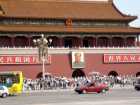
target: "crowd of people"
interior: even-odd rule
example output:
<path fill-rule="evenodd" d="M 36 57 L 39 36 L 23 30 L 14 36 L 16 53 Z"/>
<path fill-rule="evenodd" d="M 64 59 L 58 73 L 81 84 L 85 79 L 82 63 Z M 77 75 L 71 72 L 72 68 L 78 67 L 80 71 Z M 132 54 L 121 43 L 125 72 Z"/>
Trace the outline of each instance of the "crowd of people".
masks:
<path fill-rule="evenodd" d="M 78 86 L 85 85 L 87 83 L 91 82 L 104 83 L 111 87 L 112 88 L 117 85 L 117 86 L 124 87 L 133 86 L 135 84 L 136 78 L 135 76 L 107 76 L 99 74 L 93 74 L 87 77 L 68 78 L 64 77 L 57 77 L 50 75 L 46 76 L 45 79 L 41 78 L 35 79 L 36 80 L 28 79 L 24 79 L 24 84 L 23 86 L 25 91 L 28 90 L 40 90 L 57 89 L 73 89 L 77 87 Z"/>
<path fill-rule="evenodd" d="M 51 75 L 47 76 L 46 75 L 45 79 L 41 78 L 35 79 L 36 80 L 28 79 L 24 79 L 24 90 L 40 90 L 55 89 L 60 88 L 65 89 L 69 87 L 70 87 L 70 80 L 66 79 L 68 78 L 60 77 L 55 77 Z"/>

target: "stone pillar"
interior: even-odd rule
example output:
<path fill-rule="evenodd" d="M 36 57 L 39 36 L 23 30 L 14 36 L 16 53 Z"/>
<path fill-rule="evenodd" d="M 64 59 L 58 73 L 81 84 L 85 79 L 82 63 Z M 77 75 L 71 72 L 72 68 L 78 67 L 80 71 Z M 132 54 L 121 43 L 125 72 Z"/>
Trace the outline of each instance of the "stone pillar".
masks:
<path fill-rule="evenodd" d="M 89 40 L 89 46 L 92 47 L 93 47 L 93 37 L 91 35 L 88 40 Z"/>
<path fill-rule="evenodd" d="M 96 46 L 94 47 L 99 47 L 98 42 L 99 38 L 100 37 L 96 36 Z"/>
<path fill-rule="evenodd" d="M 58 47 L 64 47 L 64 37 L 59 37 L 59 43 Z"/>
<path fill-rule="evenodd" d="M 124 43 L 124 47 L 127 47 L 127 37 L 123 37 Z"/>
<path fill-rule="evenodd" d="M 80 36 L 76 36 L 78 37 L 74 38 L 75 41 L 74 42 L 76 47 L 81 47 L 81 43 L 82 45 L 81 41 L 81 37 Z"/>
<path fill-rule="evenodd" d="M 28 42 L 28 46 L 32 47 L 31 46 L 33 45 L 31 45 L 33 41 L 32 38 L 32 36 L 27 36 Z"/>
<path fill-rule="evenodd" d="M 82 37 L 78 40 L 80 40 L 80 46 L 78 47 L 83 47 L 83 37 Z"/>
<path fill-rule="evenodd" d="M 72 43 L 72 47 L 74 47 L 75 49 L 77 42 L 76 41 L 76 37 L 71 37 Z"/>
<path fill-rule="evenodd" d="M 109 47 L 112 47 L 113 46 L 112 37 L 111 35 L 109 38 Z"/>
<path fill-rule="evenodd" d="M 15 45 L 15 37 L 17 37 L 12 35 L 8 37 L 12 38 L 11 39 L 11 47 L 14 47 Z"/>
<path fill-rule="evenodd" d="M 139 35 L 137 35 L 136 40 L 136 45 L 138 48 L 140 44 L 138 43 L 140 43 L 139 39 Z"/>
<path fill-rule="evenodd" d="M 96 37 L 92 37 L 92 47 L 96 47 L 97 46 L 96 41 L 97 43 L 97 38 Z"/>

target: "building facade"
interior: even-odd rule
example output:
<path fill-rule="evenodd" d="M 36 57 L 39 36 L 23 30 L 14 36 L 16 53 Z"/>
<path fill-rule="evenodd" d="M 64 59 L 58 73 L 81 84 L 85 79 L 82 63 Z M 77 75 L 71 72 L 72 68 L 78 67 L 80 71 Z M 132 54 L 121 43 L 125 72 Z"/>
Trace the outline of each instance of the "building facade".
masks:
<path fill-rule="evenodd" d="M 93 72 L 100 72 L 106 75 L 140 75 L 140 51 L 139 40 L 140 28 L 130 27 L 128 24 L 138 18 L 136 16 L 132 16 L 126 15 L 122 13 L 117 9 L 112 0 L 104 1 L 84 1 L 62 0 L 1 0 L 0 3 L 0 71 L 14 71 L 18 70 L 23 71 L 25 77 L 30 78 L 35 78 L 40 77 L 42 70 L 42 62 L 39 62 L 38 57 L 38 48 L 34 45 L 33 40 L 41 37 L 41 34 L 44 34 L 47 39 L 52 39 L 52 43 L 48 47 L 48 56 L 45 65 L 46 72 L 53 74 L 51 75 L 60 76 L 72 77 L 83 76 L 88 75 Z"/>

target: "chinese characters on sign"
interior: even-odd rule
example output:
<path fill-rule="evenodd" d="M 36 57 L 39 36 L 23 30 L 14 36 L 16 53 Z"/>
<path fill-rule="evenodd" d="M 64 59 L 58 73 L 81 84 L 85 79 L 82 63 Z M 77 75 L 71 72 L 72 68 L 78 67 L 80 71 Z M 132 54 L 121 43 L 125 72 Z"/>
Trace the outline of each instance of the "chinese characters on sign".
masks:
<path fill-rule="evenodd" d="M 104 54 L 104 63 L 140 63 L 140 54 Z"/>
<path fill-rule="evenodd" d="M 82 52 L 72 52 L 72 68 L 84 68 L 85 64 L 84 57 L 84 53 Z"/>
<path fill-rule="evenodd" d="M 0 64 L 39 64 L 42 62 L 39 62 L 39 60 L 38 56 L 34 55 L 0 55 Z M 49 54 L 48 59 L 46 59 L 46 64 L 50 64 L 51 62 L 51 57 Z"/>

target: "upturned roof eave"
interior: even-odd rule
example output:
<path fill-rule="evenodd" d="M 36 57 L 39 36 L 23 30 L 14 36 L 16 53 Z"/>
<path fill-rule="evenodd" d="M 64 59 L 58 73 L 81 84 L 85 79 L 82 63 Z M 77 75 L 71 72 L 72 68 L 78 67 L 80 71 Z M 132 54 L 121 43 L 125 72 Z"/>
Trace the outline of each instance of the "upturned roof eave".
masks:
<path fill-rule="evenodd" d="M 6 18 L 33 18 L 31 19 L 35 18 L 39 19 L 43 18 L 50 18 L 63 19 L 70 18 L 74 19 L 78 19 L 99 20 L 115 20 L 128 21 L 128 22 L 137 19 L 132 16 L 126 15 L 119 11 L 114 4 L 112 0 L 109 0 L 109 2 L 100 2 L 98 3 L 94 1 L 90 2 L 82 2 L 84 1 L 77 2 L 79 1 L 75 2 L 73 0 L 69 0 L 72 2 L 68 2 L 65 0 L 47 0 L 42 2 L 37 0 L 37 1 L 35 0 L 31 2 L 23 1 L 21 0 L 20 2 L 17 0 L 16 2 L 13 0 L 15 2 L 11 2 L 10 0 L 9 1 L 5 1 L 5 3 L 1 3 L 3 11 L 5 12 L 5 15 L 1 17 Z M 100 9 L 96 12 L 100 12 L 96 14 L 93 14 L 95 13 L 97 9 Z M 104 15 L 104 13 L 109 13 L 106 15 Z M 87 11 L 89 11 L 89 14 L 87 14 Z M 37 11 L 35 12 L 33 14 L 33 11 Z M 67 5 L 66 7 L 63 5 Z M 75 9 L 72 8 L 76 7 L 75 8 Z M 84 7 L 84 9 L 81 8 Z M 91 4 L 93 3 L 94 5 Z M 53 12 L 55 13 L 50 13 Z M 57 13 L 60 12 L 59 14 Z M 11 6 L 12 5 L 14 6 Z M 94 12 L 93 11 L 94 9 Z"/>
<path fill-rule="evenodd" d="M 112 17 L 108 18 L 93 18 L 81 17 L 77 18 L 79 17 L 71 17 L 73 16 L 69 17 L 39 17 L 31 16 L 33 17 L 23 16 L 12 16 L 0 15 L 0 18 L 6 19 L 6 18 L 10 19 L 8 18 L 14 19 L 12 18 L 17 19 L 59 19 L 57 20 L 61 19 L 64 20 L 70 18 L 74 20 L 97 20 L 101 21 L 99 20 L 104 21 L 126 21 L 130 22 L 138 18 L 136 17 L 138 16 L 131 16 L 127 17 L 129 16 L 122 18 L 110 18 Z"/>

